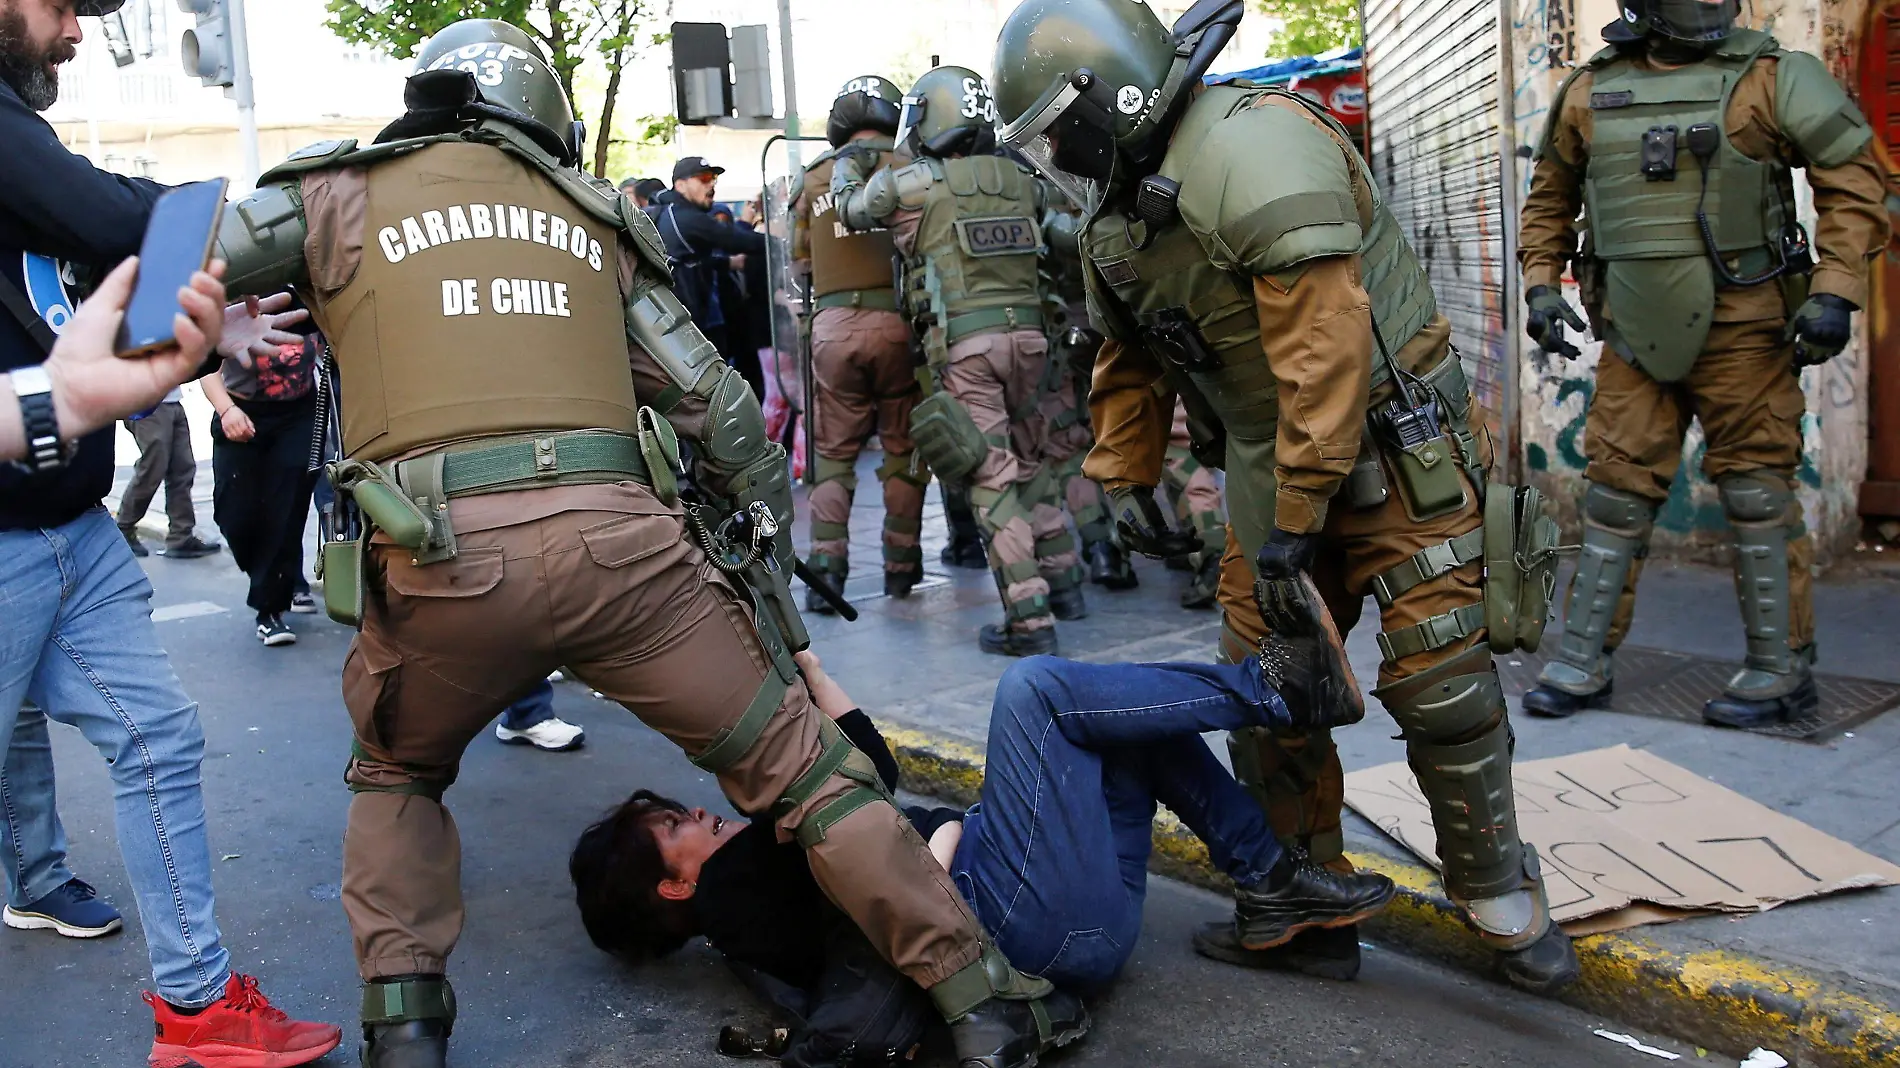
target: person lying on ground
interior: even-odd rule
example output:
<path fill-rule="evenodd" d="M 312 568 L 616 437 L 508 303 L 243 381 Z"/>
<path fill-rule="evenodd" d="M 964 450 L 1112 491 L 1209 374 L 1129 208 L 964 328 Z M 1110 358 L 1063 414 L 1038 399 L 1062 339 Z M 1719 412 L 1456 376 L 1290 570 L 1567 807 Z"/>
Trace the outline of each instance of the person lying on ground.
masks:
<path fill-rule="evenodd" d="M 1076 993 L 1099 993 L 1119 976 L 1139 938 L 1155 807 L 1164 804 L 1206 844 L 1215 866 L 1235 880 L 1234 939 L 1251 951 L 1283 945 L 1303 930 L 1357 923 L 1381 911 L 1396 893 L 1392 881 L 1373 873 L 1338 875 L 1279 845 L 1257 805 L 1199 738 L 1202 732 L 1254 727 L 1329 727 L 1351 703 L 1331 692 L 1346 675 L 1334 645 L 1286 640 L 1242 664 L 1089 664 L 1040 655 L 1018 661 L 1001 678 L 994 697 L 981 802 L 968 810 L 910 807 L 904 811 L 1003 952 L 1022 967 Z M 882 1063 L 915 1047 L 930 1016 L 927 998 L 882 961 L 812 881 L 797 844 L 779 841 L 769 819 L 748 823 L 641 790 L 583 833 L 569 861 L 583 923 L 597 947 L 638 963 L 662 957 L 703 935 L 748 982 L 799 1020 L 783 1061 L 789 1066 Z M 797 656 L 816 704 L 875 765 L 886 789 L 897 789 L 898 768 L 881 734 L 809 651 Z"/>

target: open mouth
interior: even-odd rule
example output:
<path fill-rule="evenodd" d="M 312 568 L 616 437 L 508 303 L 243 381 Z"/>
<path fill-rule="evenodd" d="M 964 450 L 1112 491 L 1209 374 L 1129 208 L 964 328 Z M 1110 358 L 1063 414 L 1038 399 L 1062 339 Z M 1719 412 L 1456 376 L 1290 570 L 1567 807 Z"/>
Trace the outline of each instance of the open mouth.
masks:
<path fill-rule="evenodd" d="M 723 817 L 715 816 L 712 825 L 712 833 L 717 837 L 726 822 Z"/>

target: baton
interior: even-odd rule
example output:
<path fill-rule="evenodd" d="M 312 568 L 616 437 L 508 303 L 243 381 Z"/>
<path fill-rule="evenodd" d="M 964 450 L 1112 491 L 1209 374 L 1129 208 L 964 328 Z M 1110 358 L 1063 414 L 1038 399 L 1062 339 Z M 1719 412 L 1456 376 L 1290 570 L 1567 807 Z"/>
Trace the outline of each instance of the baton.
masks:
<path fill-rule="evenodd" d="M 855 622 L 859 617 L 858 611 L 834 588 L 822 577 L 813 572 L 804 561 L 794 558 L 794 574 L 808 587 L 814 591 L 848 622 Z"/>

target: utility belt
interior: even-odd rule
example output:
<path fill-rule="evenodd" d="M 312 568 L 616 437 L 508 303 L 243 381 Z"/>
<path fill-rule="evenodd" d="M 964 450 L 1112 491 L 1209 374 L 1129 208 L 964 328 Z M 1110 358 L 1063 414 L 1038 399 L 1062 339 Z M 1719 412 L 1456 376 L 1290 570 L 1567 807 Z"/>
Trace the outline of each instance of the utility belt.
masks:
<path fill-rule="evenodd" d="M 895 311 L 899 308 L 894 290 L 886 288 L 877 289 L 845 290 L 824 294 L 815 298 L 814 307 L 816 311 L 834 308 L 859 308 L 882 311 Z"/>
<path fill-rule="evenodd" d="M 1014 331 L 1020 329 L 1042 329 L 1045 321 L 1042 308 L 1035 305 L 1022 305 L 991 308 L 948 315 L 944 326 L 944 342 L 946 346 L 978 334 L 997 331 Z"/>
<path fill-rule="evenodd" d="M 534 488 L 633 481 L 652 488 L 669 506 L 678 500 L 679 448 L 671 427 L 650 408 L 640 409 L 636 436 L 601 430 L 569 431 L 498 443 L 451 446 L 391 464 L 348 459 L 326 465 L 336 493 L 350 500 L 365 518 L 358 538 L 325 542 L 318 563 L 328 614 L 340 623 L 360 625 L 365 588 L 363 578 L 369 544 L 376 531 L 414 552 L 413 562 L 424 566 L 455 558 L 457 551 L 448 503 L 455 498 Z"/>

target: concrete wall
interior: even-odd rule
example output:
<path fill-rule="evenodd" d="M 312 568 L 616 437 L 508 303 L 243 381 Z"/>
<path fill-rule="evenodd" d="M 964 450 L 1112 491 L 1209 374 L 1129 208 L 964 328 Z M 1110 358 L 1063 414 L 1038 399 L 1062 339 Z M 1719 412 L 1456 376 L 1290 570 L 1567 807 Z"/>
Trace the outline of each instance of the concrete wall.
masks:
<path fill-rule="evenodd" d="M 1865 325 L 1857 321 L 1857 337 L 1848 350 L 1830 364 L 1802 373 L 1809 405 L 1804 420 L 1805 456 L 1797 475 L 1800 497 L 1823 566 L 1851 549 L 1858 535 L 1857 494 L 1866 469 L 1867 425 Z M 1584 412 L 1592 394 L 1594 370 L 1601 346 L 1591 341 L 1575 363 L 1548 356 L 1524 340 L 1520 346 L 1522 468 L 1528 478 L 1552 495 L 1574 530 L 1576 504 L 1582 492 Z M 1513 8 L 1514 111 L 1520 158 L 1516 199 L 1520 201 L 1530 182 L 1529 152 L 1540 141 L 1553 97 L 1566 73 L 1601 47 L 1600 29 L 1615 17 L 1615 0 L 1506 0 Z M 1818 53 L 1849 86 L 1867 0 L 1753 0 L 1750 23 L 1772 31 L 1785 47 Z M 1697 467 L 1704 447 L 1699 427 L 1691 429 L 1683 450 L 1683 466 L 1658 523 L 1654 545 L 1659 554 L 1725 561 L 1730 537 L 1714 488 Z M 1813 229 L 1812 199 L 1804 182 L 1796 180 L 1804 221 Z M 1567 295 L 1579 304 L 1574 284 L 1566 280 Z M 1514 298 L 1521 299 L 1521 278 Z"/>

